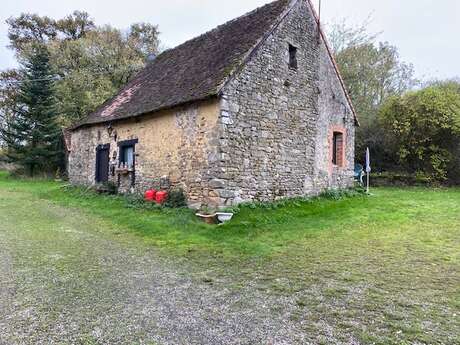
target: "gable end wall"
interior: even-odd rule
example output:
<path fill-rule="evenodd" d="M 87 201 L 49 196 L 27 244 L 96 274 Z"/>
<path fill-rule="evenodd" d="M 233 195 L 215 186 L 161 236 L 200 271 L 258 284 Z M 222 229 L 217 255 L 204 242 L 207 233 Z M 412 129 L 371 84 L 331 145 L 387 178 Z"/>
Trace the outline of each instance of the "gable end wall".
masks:
<path fill-rule="evenodd" d="M 254 200 L 275 200 L 281 198 L 317 194 L 328 188 L 352 186 L 353 181 L 354 119 L 324 44 L 318 38 L 317 26 L 307 1 L 298 0 L 291 11 L 251 58 L 237 76 L 224 87 L 221 103 L 221 111 L 219 119 L 221 143 L 220 148 L 222 159 L 216 179 L 223 187 L 215 191 L 219 196 L 215 203 L 230 204 Z M 331 136 L 334 128 L 342 128 L 347 141 L 344 167 L 332 167 Z M 298 71 L 289 68 L 289 44 L 298 48 Z"/>

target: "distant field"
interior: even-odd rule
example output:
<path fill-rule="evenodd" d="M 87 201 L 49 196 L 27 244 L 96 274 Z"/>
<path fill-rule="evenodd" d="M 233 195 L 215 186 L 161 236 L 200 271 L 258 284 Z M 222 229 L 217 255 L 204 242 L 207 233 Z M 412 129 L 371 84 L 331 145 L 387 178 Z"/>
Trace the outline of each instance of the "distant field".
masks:
<path fill-rule="evenodd" d="M 43 181 L 17 181 L 0 172 L 0 344 L 353 344 L 460 344 L 460 189 L 388 188 L 374 190 L 373 195 L 333 200 L 323 198 L 312 201 L 290 202 L 279 208 L 244 207 L 230 224 L 214 227 L 199 223 L 189 210 L 151 211 L 128 208 L 125 198 L 103 196 L 62 188 L 62 184 Z"/>

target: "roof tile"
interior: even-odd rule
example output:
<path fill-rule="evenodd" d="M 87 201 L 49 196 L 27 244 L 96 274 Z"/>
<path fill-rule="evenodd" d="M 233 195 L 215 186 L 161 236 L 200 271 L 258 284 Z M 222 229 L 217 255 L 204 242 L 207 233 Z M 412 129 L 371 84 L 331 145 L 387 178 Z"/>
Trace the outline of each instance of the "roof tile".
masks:
<path fill-rule="evenodd" d="M 246 56 L 275 24 L 291 0 L 279 0 L 268 4 L 216 28 L 173 49 L 165 51 L 141 71 L 113 98 L 103 104 L 100 108 L 76 125 L 73 129 L 86 125 L 107 122 L 137 116 L 182 104 L 203 99 L 217 95 L 221 86 Z"/>

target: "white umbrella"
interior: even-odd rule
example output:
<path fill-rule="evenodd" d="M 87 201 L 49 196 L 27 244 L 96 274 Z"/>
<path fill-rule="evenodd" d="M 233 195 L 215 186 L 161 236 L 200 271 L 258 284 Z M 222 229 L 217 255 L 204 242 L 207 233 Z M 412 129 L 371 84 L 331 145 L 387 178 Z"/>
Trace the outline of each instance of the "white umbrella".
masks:
<path fill-rule="evenodd" d="M 371 149 L 367 148 L 366 153 L 366 164 L 367 182 L 367 192 L 369 193 L 370 175 L 371 170 L 372 172 L 371 165 L 370 154 L 370 150 Z"/>

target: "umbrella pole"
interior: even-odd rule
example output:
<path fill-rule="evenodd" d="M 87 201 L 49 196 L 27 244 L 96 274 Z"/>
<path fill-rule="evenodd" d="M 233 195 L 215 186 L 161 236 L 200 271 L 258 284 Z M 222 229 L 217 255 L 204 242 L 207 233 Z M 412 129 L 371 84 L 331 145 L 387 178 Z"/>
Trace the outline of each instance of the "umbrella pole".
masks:
<path fill-rule="evenodd" d="M 371 192 L 370 191 L 370 185 L 369 187 L 370 181 L 370 175 L 368 171 L 367 174 L 367 193 Z"/>

